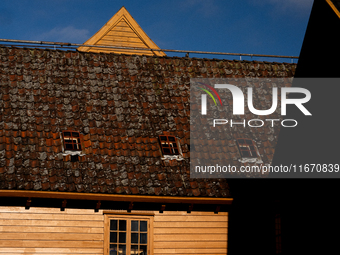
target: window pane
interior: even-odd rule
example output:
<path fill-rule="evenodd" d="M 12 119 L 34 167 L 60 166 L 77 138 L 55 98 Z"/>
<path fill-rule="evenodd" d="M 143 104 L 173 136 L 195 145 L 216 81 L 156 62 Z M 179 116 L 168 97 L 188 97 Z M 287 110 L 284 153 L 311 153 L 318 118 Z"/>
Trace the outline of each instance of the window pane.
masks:
<path fill-rule="evenodd" d="M 75 137 L 79 137 L 79 133 L 77 132 L 72 132 L 72 136 Z"/>
<path fill-rule="evenodd" d="M 141 233 L 140 236 L 140 243 L 142 244 L 146 244 L 147 242 L 147 233 Z"/>
<path fill-rule="evenodd" d="M 169 144 L 165 143 L 162 143 L 162 147 L 169 147 Z"/>
<path fill-rule="evenodd" d="M 110 253 L 108 254 L 113 255 L 117 255 L 117 245 L 115 244 L 110 244 Z"/>
<path fill-rule="evenodd" d="M 126 220 L 119 220 L 119 230 L 122 231 L 126 231 Z"/>
<path fill-rule="evenodd" d="M 145 245 L 141 245 L 140 248 L 140 253 L 141 251 L 140 255 L 147 255 L 147 246 Z"/>
<path fill-rule="evenodd" d="M 117 230 L 117 220 L 110 220 L 110 230 Z"/>
<path fill-rule="evenodd" d="M 117 243 L 117 232 L 110 232 L 110 243 Z"/>
<path fill-rule="evenodd" d="M 131 245 L 131 255 L 135 255 L 139 254 L 138 251 L 138 245 Z"/>
<path fill-rule="evenodd" d="M 179 153 L 178 149 L 174 149 L 174 153 L 173 151 L 174 154 L 179 154 Z"/>
<path fill-rule="evenodd" d="M 251 156 L 249 152 L 250 151 L 241 151 L 243 157 L 250 157 Z"/>
<path fill-rule="evenodd" d="M 131 233 L 131 243 L 138 243 L 138 233 Z"/>
<path fill-rule="evenodd" d="M 118 250 L 119 254 L 120 255 L 126 255 L 126 245 L 119 245 L 119 252 Z"/>
<path fill-rule="evenodd" d="M 146 232 L 147 230 L 147 221 L 140 221 L 140 231 L 142 232 Z"/>
<path fill-rule="evenodd" d="M 131 231 L 138 231 L 138 221 L 131 221 Z"/>
<path fill-rule="evenodd" d="M 238 139 L 238 143 L 241 144 L 245 143 L 244 140 L 245 139 Z"/>
<path fill-rule="evenodd" d="M 126 243 L 126 232 L 120 232 L 119 235 L 119 243 Z"/>
<path fill-rule="evenodd" d="M 64 132 L 64 134 L 63 132 L 64 136 L 71 136 L 71 132 Z"/>
<path fill-rule="evenodd" d="M 165 148 L 163 148 L 163 152 L 166 154 L 172 154 L 170 150 L 171 149 Z"/>
<path fill-rule="evenodd" d="M 160 136 L 160 140 L 162 141 L 166 141 L 167 139 L 167 137 L 165 136 Z"/>
<path fill-rule="evenodd" d="M 65 143 L 65 147 L 67 147 L 64 149 L 68 149 L 72 150 L 73 149 L 73 145 L 68 143 Z"/>
<path fill-rule="evenodd" d="M 253 144 L 252 141 L 252 140 L 247 139 L 245 140 L 247 144 Z"/>

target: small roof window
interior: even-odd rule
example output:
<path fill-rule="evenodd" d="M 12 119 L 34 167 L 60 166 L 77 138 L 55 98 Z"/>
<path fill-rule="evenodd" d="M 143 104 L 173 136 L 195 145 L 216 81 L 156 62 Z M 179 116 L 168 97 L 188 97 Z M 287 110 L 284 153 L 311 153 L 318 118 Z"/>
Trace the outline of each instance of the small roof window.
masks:
<path fill-rule="evenodd" d="M 260 157 L 255 143 L 253 140 L 244 138 L 240 138 L 238 139 L 237 140 L 237 144 L 242 158 L 256 158 Z"/>
<path fill-rule="evenodd" d="M 67 130 L 62 132 L 63 140 L 64 151 L 82 151 L 82 143 L 80 135 L 80 133 L 76 131 L 74 131 Z"/>
<path fill-rule="evenodd" d="M 180 152 L 177 144 L 177 140 L 175 136 L 172 136 L 160 135 L 159 138 L 160 145 L 162 152 L 163 155 L 180 155 Z"/>

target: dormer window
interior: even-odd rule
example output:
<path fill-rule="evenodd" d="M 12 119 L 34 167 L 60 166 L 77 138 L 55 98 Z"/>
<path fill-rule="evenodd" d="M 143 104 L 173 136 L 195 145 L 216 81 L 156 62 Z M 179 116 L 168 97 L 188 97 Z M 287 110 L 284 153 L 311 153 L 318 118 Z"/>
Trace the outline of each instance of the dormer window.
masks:
<path fill-rule="evenodd" d="M 237 139 L 237 142 L 240 153 L 242 158 L 258 158 L 259 156 L 258 151 L 256 147 L 256 145 L 254 141 L 250 139 L 240 138 L 241 139 Z"/>
<path fill-rule="evenodd" d="M 161 135 L 159 136 L 159 140 L 161 148 L 163 155 L 179 155 L 179 147 L 178 149 L 177 141 L 175 136 L 171 136 Z"/>
<path fill-rule="evenodd" d="M 63 144 L 65 152 L 66 151 L 82 151 L 80 132 L 67 130 L 62 132 L 63 140 Z"/>
<path fill-rule="evenodd" d="M 165 135 L 160 135 L 159 138 L 160 149 L 162 154 L 162 160 L 168 159 L 172 160 L 173 159 L 180 160 L 184 160 L 180 146 L 180 145 L 176 137 L 175 136 Z"/>

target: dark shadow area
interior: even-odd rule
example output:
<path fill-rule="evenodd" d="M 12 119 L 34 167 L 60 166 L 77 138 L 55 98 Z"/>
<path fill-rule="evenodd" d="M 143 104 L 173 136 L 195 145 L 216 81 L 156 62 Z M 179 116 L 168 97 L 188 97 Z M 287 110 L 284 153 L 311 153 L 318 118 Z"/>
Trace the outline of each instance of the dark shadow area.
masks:
<path fill-rule="evenodd" d="M 337 214 L 337 205 L 340 193 L 338 189 L 340 183 L 340 179 L 333 178 L 323 179 L 291 179 L 291 176 L 282 175 L 283 179 L 253 180 L 229 180 L 232 195 L 234 202 L 230 214 L 229 245 L 228 254 L 332 254 L 337 251 L 339 218 Z M 286 118 L 299 118 L 299 124 L 303 128 L 281 129 L 278 145 L 276 149 L 273 165 L 304 164 L 318 163 L 323 164 L 335 163 L 339 164 L 339 149 L 340 139 L 338 111 L 340 107 L 339 101 L 340 87 L 334 86 L 329 91 L 320 84 L 308 88 L 312 94 L 312 100 L 307 104 L 313 116 L 309 118 L 302 117 L 299 109 L 288 109 Z M 339 63 L 340 59 L 339 36 L 340 20 L 330 7 L 325 0 L 315 0 L 313 6 L 300 55 L 295 77 L 340 77 Z M 275 218 L 278 214 L 280 216 L 281 224 L 281 253 L 276 252 Z"/>

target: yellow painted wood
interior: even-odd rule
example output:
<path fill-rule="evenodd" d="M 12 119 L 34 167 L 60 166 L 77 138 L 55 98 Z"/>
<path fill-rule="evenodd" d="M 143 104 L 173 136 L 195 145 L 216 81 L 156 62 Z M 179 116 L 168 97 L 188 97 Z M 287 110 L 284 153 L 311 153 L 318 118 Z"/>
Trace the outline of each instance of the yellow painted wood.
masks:
<path fill-rule="evenodd" d="M 28 248 L 59 248 L 57 247 L 64 248 L 102 248 L 103 246 L 103 242 L 101 241 L 54 241 L 50 240 L 46 241 L 36 240 L 1 240 L 0 245 L 0 251 L 3 247 L 5 248 L 9 247 Z"/>
<path fill-rule="evenodd" d="M 326 1 L 330 6 L 332 9 L 336 14 L 340 19 L 340 13 L 336 6 L 335 6 L 331 0 L 326 0 Z"/>
<path fill-rule="evenodd" d="M 224 212 L 223 213 L 215 214 L 212 212 L 192 212 L 189 214 L 186 212 L 172 212 L 164 211 L 163 213 L 155 212 L 154 223 L 154 254 L 227 254 L 228 230 L 228 213 Z"/>
<path fill-rule="evenodd" d="M 155 222 L 154 225 L 155 227 L 162 228 L 169 228 L 173 227 L 178 228 L 178 227 L 189 228 L 200 228 L 204 227 L 215 228 L 223 227 L 227 228 L 228 226 L 228 222 Z"/>
<path fill-rule="evenodd" d="M 216 254 L 227 254 L 227 250 L 226 248 L 222 249 L 214 249 L 216 248 L 208 249 L 187 249 L 183 248 L 185 249 L 154 249 L 154 255 L 161 254 L 177 254 L 175 255 L 184 254 L 207 254 L 211 255 Z"/>
<path fill-rule="evenodd" d="M 82 215 L 60 214 L 36 214 L 30 213 L 32 214 L 14 213 L 0 213 L 0 219 L 18 219 L 19 216 L 21 220 L 28 219 L 32 220 L 36 219 L 43 220 L 64 220 L 83 221 L 103 221 L 103 215 L 87 215 L 82 217 Z"/>
<path fill-rule="evenodd" d="M 16 253 L 18 252 L 10 253 L 2 253 L 0 250 L 0 254 L 3 255 L 1 254 L 17 255 L 38 255 L 36 254 L 41 255 L 55 254 L 54 255 L 57 253 L 34 253 L 36 252 L 32 253 L 26 253 L 28 252 L 21 253 L 23 252 Z M 98 253 L 80 253 L 83 255 L 102 255 L 102 252 Z M 79 253 L 58 253 L 56 254 L 68 255 L 81 254 Z"/>
<path fill-rule="evenodd" d="M 155 218 L 155 222 L 162 221 L 173 222 L 187 222 L 191 221 L 200 222 L 207 222 L 205 221 L 214 222 L 218 221 L 225 222 L 226 222 L 228 218 L 227 216 L 222 216 L 224 217 L 210 215 L 208 216 L 194 216 L 189 214 L 184 216 L 179 216 L 173 215 L 175 216 L 169 216 L 157 217 Z"/>
<path fill-rule="evenodd" d="M 217 214 L 210 212 L 193 211 L 190 213 L 185 212 L 187 211 L 164 211 L 163 213 L 159 213 L 158 211 L 154 213 L 157 215 L 164 216 L 170 216 L 168 215 L 175 216 L 177 215 L 182 216 L 194 216 L 198 215 L 210 217 L 212 216 L 217 217 L 217 216 L 219 217 L 228 216 L 228 212 L 220 212 Z"/>
<path fill-rule="evenodd" d="M 157 249 L 171 248 L 178 249 L 184 249 L 182 248 L 189 249 L 198 249 L 203 248 L 201 249 L 220 248 L 227 248 L 227 242 L 220 241 L 218 242 L 204 241 L 200 241 L 192 242 L 194 241 L 189 241 L 187 242 L 154 242 L 154 248 Z"/>
<path fill-rule="evenodd" d="M 65 255 L 72 254 L 85 254 L 98 255 L 102 255 L 103 253 L 103 249 L 101 248 L 97 248 L 93 249 L 93 248 L 89 249 L 75 248 L 7 248 L 5 247 L 0 249 L 0 254 L 8 254 L 12 255 L 17 254 L 46 254 L 61 254 Z"/>
<path fill-rule="evenodd" d="M 60 208 L 51 208 L 35 207 L 31 207 L 31 208 L 27 210 L 23 207 L 8 207 L 10 206 L 2 207 L 0 205 L 0 213 L 3 212 L 18 212 L 27 214 L 36 213 L 43 213 L 52 214 L 50 213 L 59 214 L 64 214 L 62 215 L 69 214 L 79 214 L 86 215 L 84 214 L 93 215 L 102 215 L 102 211 L 100 209 L 98 213 L 94 213 L 94 210 L 75 209 L 65 208 L 65 210 L 61 212 Z"/>
<path fill-rule="evenodd" d="M 130 38 L 132 40 L 136 43 L 138 42 L 139 47 L 153 49 L 160 49 L 146 34 L 133 18 L 124 6 L 123 6 L 100 30 L 83 44 L 87 45 L 105 45 L 109 46 L 132 47 L 136 47 L 124 42 L 128 42 L 131 40 L 125 40 L 121 43 L 117 36 Z M 97 51 L 110 53 L 111 52 L 117 53 L 132 54 L 141 54 L 148 55 L 165 56 L 166 54 L 161 51 L 146 51 L 144 52 L 139 50 L 137 51 L 129 51 L 117 49 L 99 48 L 82 46 L 78 48 L 79 51 L 90 52 L 99 52 Z M 115 36 L 115 39 L 111 38 Z"/>
<path fill-rule="evenodd" d="M 183 242 L 192 241 L 190 242 L 205 241 L 223 241 L 227 240 L 227 236 L 226 234 L 222 234 L 204 233 L 205 234 L 200 233 L 200 234 L 193 233 L 187 234 L 181 233 L 176 235 L 172 234 L 158 234 L 154 236 L 154 240 L 157 242 Z"/>
<path fill-rule="evenodd" d="M 94 210 L 82 209 L 67 209 L 63 212 L 55 208 L 30 208 L 33 210 L 25 210 L 21 207 L 0 207 L 0 254 L 57 254 L 74 254 L 103 255 L 104 229 L 103 223 L 104 219 L 103 214 L 94 213 Z"/>
<path fill-rule="evenodd" d="M 215 234 L 226 234 L 229 232 L 228 231 L 227 227 L 215 228 L 197 228 L 199 227 L 191 228 L 185 228 L 181 227 L 173 228 L 175 227 L 161 228 L 158 227 L 154 229 L 154 233 L 157 234 L 165 234 L 163 233 L 172 234 L 194 234 L 198 233 Z"/>
<path fill-rule="evenodd" d="M 214 204 L 218 205 L 231 204 L 234 198 L 221 198 L 199 197 L 183 197 L 161 196 L 130 195 L 107 194 L 89 193 L 64 192 L 42 191 L 35 191 L 13 190 L 0 190 L 0 197 L 20 197 L 43 198 L 66 199 L 95 200 L 108 201 L 121 201 L 144 202 L 169 203 L 208 204 Z"/>
<path fill-rule="evenodd" d="M 228 228 L 228 213 L 224 212 L 217 214 L 210 212 L 193 212 L 189 214 L 183 211 L 175 212 L 142 211 L 129 213 L 123 210 L 106 210 L 96 214 L 94 210 L 80 209 L 67 209 L 63 212 L 54 208 L 30 208 L 33 210 L 26 210 L 21 207 L 0 207 L 0 254 L 46 254 L 108 254 L 108 246 L 109 228 L 109 218 L 124 218 L 149 219 L 149 226 L 150 254 L 201 254 L 227 254 Z"/>
<path fill-rule="evenodd" d="M 23 240 L 50 240 L 55 241 L 59 240 L 70 241 L 70 240 L 75 241 L 103 241 L 103 234 L 77 233 L 48 233 L 50 232 L 42 233 L 24 233 L 18 232 L 16 233 L 8 233 L 1 235 L 0 236 L 1 243 L 3 239 L 4 240 L 14 240 L 18 239 Z"/>
<path fill-rule="evenodd" d="M 57 226 L 64 227 L 68 226 L 73 227 L 73 226 L 80 227 L 87 227 L 102 228 L 103 226 L 102 222 L 98 221 L 70 221 L 66 220 L 64 221 L 58 220 L 60 221 L 50 220 L 31 220 L 27 219 L 27 220 L 14 219 L 14 220 L 13 220 L 4 219 L 0 220 L 0 225 L 5 226 Z"/>
<path fill-rule="evenodd" d="M 3 226 L 0 225 L 0 233 L 53 233 L 70 233 L 75 234 L 88 233 L 99 234 L 103 234 L 103 227 L 63 227 L 65 226 L 57 227 L 51 227 L 43 226 L 45 227 L 33 226 L 15 226 L 11 225 Z"/>
<path fill-rule="evenodd" d="M 150 53 L 149 51 L 145 51 L 129 50 L 121 50 L 120 53 L 121 54 L 138 55 L 146 55 Z M 105 54 L 106 53 L 117 53 L 114 51 L 107 51 L 107 49 L 103 48 L 99 48 L 97 49 L 92 51 L 92 52 L 96 53 L 100 53 L 104 52 L 100 49 L 106 50 Z"/>

